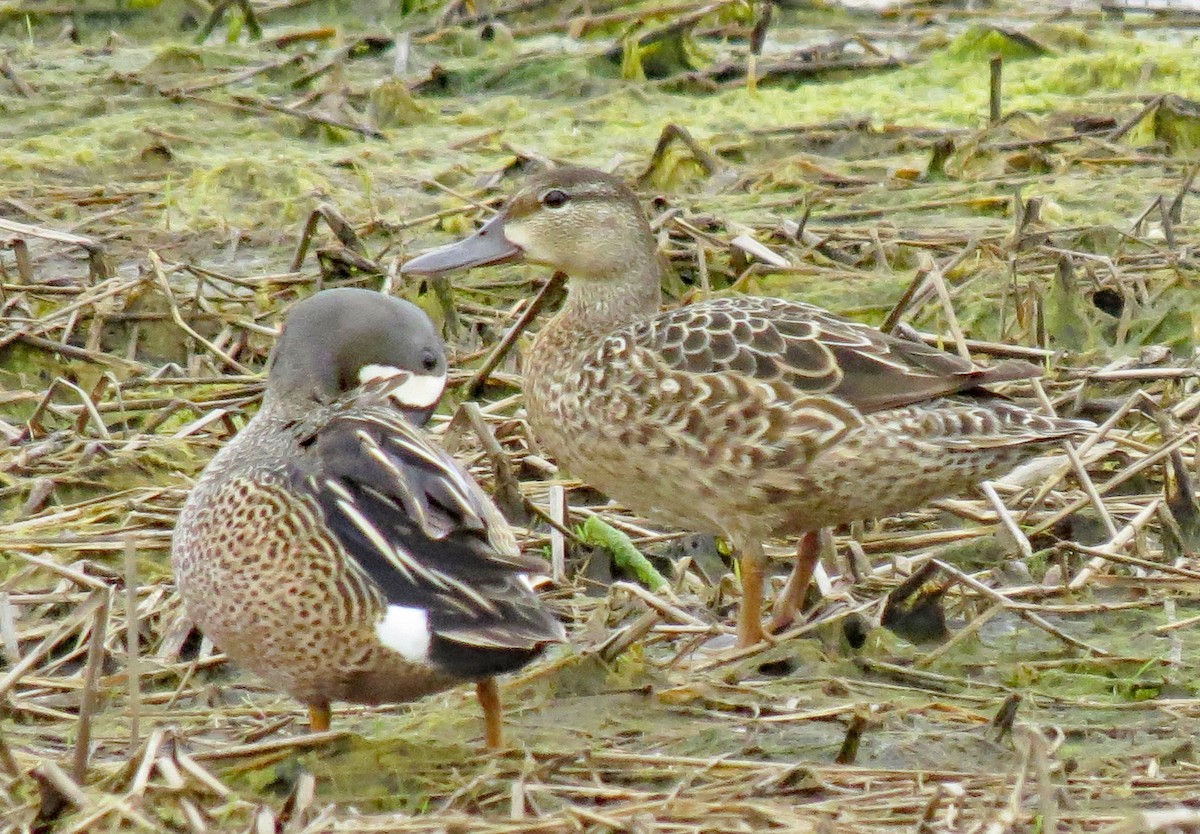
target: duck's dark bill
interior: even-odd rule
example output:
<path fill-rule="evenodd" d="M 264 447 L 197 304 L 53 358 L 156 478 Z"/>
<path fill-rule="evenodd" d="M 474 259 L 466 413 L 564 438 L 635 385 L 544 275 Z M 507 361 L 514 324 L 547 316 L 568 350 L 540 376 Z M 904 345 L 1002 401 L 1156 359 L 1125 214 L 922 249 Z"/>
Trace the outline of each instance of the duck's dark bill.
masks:
<path fill-rule="evenodd" d="M 463 240 L 418 256 L 403 265 L 400 271 L 408 273 L 430 274 L 501 262 L 518 257 L 522 254 L 522 249 L 504 236 L 504 215 L 497 215 L 474 234 Z"/>

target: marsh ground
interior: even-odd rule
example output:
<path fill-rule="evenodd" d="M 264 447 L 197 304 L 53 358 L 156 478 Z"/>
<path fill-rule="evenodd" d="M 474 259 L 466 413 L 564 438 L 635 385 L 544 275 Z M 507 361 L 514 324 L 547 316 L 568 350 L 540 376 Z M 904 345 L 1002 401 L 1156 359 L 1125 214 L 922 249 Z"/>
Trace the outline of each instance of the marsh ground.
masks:
<path fill-rule="evenodd" d="M 758 55 L 748 58 L 765 5 L 740 2 L 616 3 L 253 2 L 263 38 L 236 6 L 197 44 L 211 9 L 203 2 L 45 4 L 31 0 L 0 7 L 0 540 L 3 555 L 0 786 L 4 826 L 45 831 L 106 829 L 500 831 L 1091 831 L 1196 830 L 1200 570 L 1192 476 L 1196 456 L 1197 212 L 1193 183 L 1200 144 L 1200 18 L 1183 8 L 1121 14 L 1108 4 L 775 4 Z M 166 566 L 170 528 L 191 478 L 256 406 L 261 366 L 282 310 L 320 285 L 382 286 L 417 301 L 445 326 L 460 384 L 435 427 L 490 484 L 495 468 L 466 420 L 452 420 L 476 369 L 548 277 L 527 266 L 478 271 L 446 285 L 404 281 L 395 270 L 405 255 L 468 231 L 526 172 L 552 159 L 606 167 L 638 183 L 671 263 L 674 300 L 737 290 L 799 297 L 878 324 L 893 313 L 953 346 L 959 330 L 979 357 L 1019 355 L 1045 364 L 1052 407 L 1112 423 L 1077 449 L 997 488 L 998 503 L 967 495 L 903 517 L 841 531 L 826 561 L 827 595 L 777 646 L 749 656 L 703 645 L 728 630 L 735 586 L 717 542 L 655 529 L 544 467 L 520 414 L 518 349 L 498 366 L 478 397 L 522 498 L 543 511 L 563 485 L 573 531 L 594 513 L 629 535 L 669 581 L 668 605 L 652 608 L 606 549 L 582 536 L 563 540 L 574 575 L 549 595 L 572 625 L 573 644 L 507 686 L 512 754 L 482 757 L 476 707 L 463 691 L 392 709 L 339 711 L 330 737 L 305 738 L 300 709 L 224 664 L 181 620 Z M 951 638 L 915 643 L 877 625 L 889 592 L 931 564 L 929 610 L 945 613 Z M 548 551 L 558 543 L 536 516 L 520 528 L 527 547 Z M 1001 58 L 1000 119 L 989 121 L 989 65 Z"/>

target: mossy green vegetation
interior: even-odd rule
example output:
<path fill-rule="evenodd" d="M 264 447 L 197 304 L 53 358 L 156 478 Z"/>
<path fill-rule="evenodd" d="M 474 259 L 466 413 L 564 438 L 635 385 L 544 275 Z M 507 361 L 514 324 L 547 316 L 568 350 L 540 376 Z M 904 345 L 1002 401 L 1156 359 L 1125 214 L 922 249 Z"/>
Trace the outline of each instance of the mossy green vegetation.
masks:
<path fill-rule="evenodd" d="M 590 58 L 604 42 L 544 38 L 516 43 L 481 42 L 476 29 L 442 37 L 415 49 L 414 61 L 436 61 L 450 87 L 424 85 L 398 99 L 382 81 L 391 55 L 369 55 L 346 63 L 341 73 L 349 90 L 370 98 L 386 137 L 381 144 L 336 131 L 306 131 L 303 120 L 266 113 L 260 116 L 223 104 L 229 93 L 218 86 L 170 101 L 184 77 L 233 74 L 257 60 L 249 50 L 231 46 L 195 46 L 182 41 L 148 48 L 124 44 L 105 60 L 82 59 L 70 50 L 40 50 L 36 63 L 25 71 L 43 94 L 38 101 L 8 100 L 0 167 L 14 185 L 32 176 L 72 179 L 121 176 L 155 131 L 175 136 L 169 170 L 182 195 L 179 222 L 187 228 L 208 229 L 219 215 L 241 229 L 276 224 L 292 216 L 275 208 L 316 189 L 352 213 L 363 201 L 362 187 L 352 177 L 305 183 L 307 173 L 327 170 L 341 158 L 367 152 L 376 178 L 394 181 L 441 176 L 460 166 L 487 170 L 505 157 L 501 145 L 487 142 L 457 151 L 453 146 L 484 127 L 501 124 L 505 142 L 554 157 L 597 163 L 614 154 L 644 155 L 665 122 L 687 124 L 702 142 L 713 143 L 741 132 L 790 124 L 866 118 L 874 125 L 979 128 L 987 112 L 987 57 L 1012 39 L 994 29 L 976 27 L 925 53 L 915 64 L 886 72 L 856 73 L 799 84 L 733 89 L 706 95 L 681 95 L 601 71 Z M 1053 49 L 1042 55 L 1021 44 L 1004 67 L 1005 111 L 1028 113 L 1035 122 L 1081 98 L 1097 101 L 1167 93 L 1200 99 L 1200 58 L 1188 42 L 1154 34 L 1082 29 L 1064 24 L 1030 35 Z M 246 193 L 238 176 L 212 182 L 226 166 L 229 147 L 277 172 L 276 180 Z M 1065 223 L 1080 219 L 1089 197 L 1066 177 L 1047 194 L 1063 207 Z M 271 98 L 287 93 L 298 74 L 282 69 L 257 75 L 250 93 Z M 1092 201 L 1090 219 L 1118 220 L 1132 207 L 1121 203 L 1097 207 Z M 268 207 L 257 218 L 247 203 Z M 391 148 L 387 156 L 374 152 L 375 145 Z M 1157 135 L 1180 130 L 1163 125 Z"/>

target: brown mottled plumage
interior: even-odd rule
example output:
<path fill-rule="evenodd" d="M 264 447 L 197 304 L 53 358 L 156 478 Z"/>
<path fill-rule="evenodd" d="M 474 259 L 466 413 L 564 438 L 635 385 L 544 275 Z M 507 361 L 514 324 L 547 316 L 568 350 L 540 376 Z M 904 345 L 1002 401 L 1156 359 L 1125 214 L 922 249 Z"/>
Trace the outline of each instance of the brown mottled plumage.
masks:
<path fill-rule="evenodd" d="M 486 715 L 488 746 L 500 745 L 499 703 L 491 676 L 518 668 L 564 637 L 562 626 L 543 608 L 525 576 L 543 569 L 545 563 L 521 555 L 510 530 L 492 502 L 448 454 L 432 445 L 418 427 L 434 409 L 444 386 L 446 367 L 443 345 L 426 316 L 415 305 L 365 290 L 339 289 L 320 293 L 294 306 L 273 353 L 263 405 L 252 421 L 214 457 L 192 490 L 175 530 L 171 559 L 189 616 L 234 661 L 311 707 L 314 729 L 327 729 L 331 701 L 373 704 L 405 701 L 467 681 L 476 681 Z"/>
<path fill-rule="evenodd" d="M 1087 422 L 1043 417 L 981 390 L 984 384 L 1038 376 L 1036 367 L 1015 361 L 985 368 L 952 354 L 890 335 L 801 302 L 751 297 L 718 298 L 660 313 L 661 268 L 653 235 L 633 191 L 608 174 L 583 168 L 561 168 L 536 177 L 515 195 L 505 209 L 471 238 L 412 260 L 403 269 L 413 272 L 441 271 L 522 257 L 569 274 L 569 296 L 563 308 L 538 334 L 523 371 L 529 421 L 542 443 L 567 470 L 646 516 L 693 530 L 725 534 L 741 553 L 744 597 L 738 630 L 742 645 L 761 640 L 763 541 L 773 536 L 805 533 L 784 611 L 798 605 L 815 565 L 814 532 L 826 526 L 913 509 L 938 496 L 956 494 L 1091 426 Z"/>

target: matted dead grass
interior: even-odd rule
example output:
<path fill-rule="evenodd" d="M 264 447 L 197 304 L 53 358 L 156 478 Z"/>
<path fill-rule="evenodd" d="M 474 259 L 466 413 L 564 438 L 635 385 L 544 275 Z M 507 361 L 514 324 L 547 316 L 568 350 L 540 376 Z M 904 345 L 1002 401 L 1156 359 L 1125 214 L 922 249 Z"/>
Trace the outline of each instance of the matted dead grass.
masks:
<path fill-rule="evenodd" d="M 84 32 L 83 46 L 53 38 L 63 11 L 44 10 L 4 59 L 8 183 L 0 193 L 0 554 L 0 818 L 9 830 L 532 832 L 1198 831 L 1200 516 L 1194 492 L 1198 413 L 1193 107 L 1155 86 L 1187 59 L 1166 35 L 1156 66 L 1138 68 L 1133 57 L 1170 17 L 998 9 L 988 15 L 940 5 L 902 4 L 883 14 L 777 12 L 768 25 L 747 4 L 682 2 L 649 16 L 646 4 L 593 4 L 591 11 L 502 3 L 493 22 L 453 3 L 398 38 L 297 22 L 306 4 L 257 4 L 264 41 L 202 48 Z M 518 353 L 548 275 L 522 267 L 476 273 L 455 282 L 404 283 L 396 271 L 405 250 L 450 239 L 481 218 L 542 155 L 615 167 L 639 185 L 673 269 L 675 303 L 734 290 L 795 295 L 986 358 L 1017 356 L 1046 364 L 1046 381 L 1004 390 L 1023 402 L 1098 422 L 1095 434 L 983 490 L 907 515 L 841 531 L 831 541 L 806 618 L 768 647 L 726 650 L 738 583 L 717 541 L 653 527 L 556 471 L 523 421 Z M 476 705 L 457 690 L 400 708 L 341 708 L 331 733 L 307 735 L 299 706 L 232 669 L 184 620 L 166 562 L 171 528 L 192 478 L 258 405 L 264 357 L 287 306 L 321 286 L 370 285 L 413 298 L 444 324 L 455 362 L 454 393 L 432 429 L 496 493 L 528 550 L 544 552 L 559 577 L 547 596 L 568 624 L 573 642 L 505 686 L 511 753 L 482 756 Z M 963 67 L 981 78 L 957 108 L 981 114 L 953 124 L 951 103 L 920 98 Z M 861 95 L 888 86 L 910 89 L 912 114 L 876 116 Z M 987 65 L 993 51 L 1005 55 L 1001 119 L 985 125 Z M 784 119 L 788 90 L 810 99 L 843 95 L 852 118 L 825 119 L 822 101 Z M 1060 86 L 1086 75 L 1094 89 L 1056 94 L 1034 80 L 1058 73 Z M 766 26 L 766 49 L 749 68 L 757 24 Z M 88 86 L 103 106 L 79 119 Z M 777 542 L 777 587 L 791 548 Z M 397 70 L 397 42 L 415 63 Z"/>

